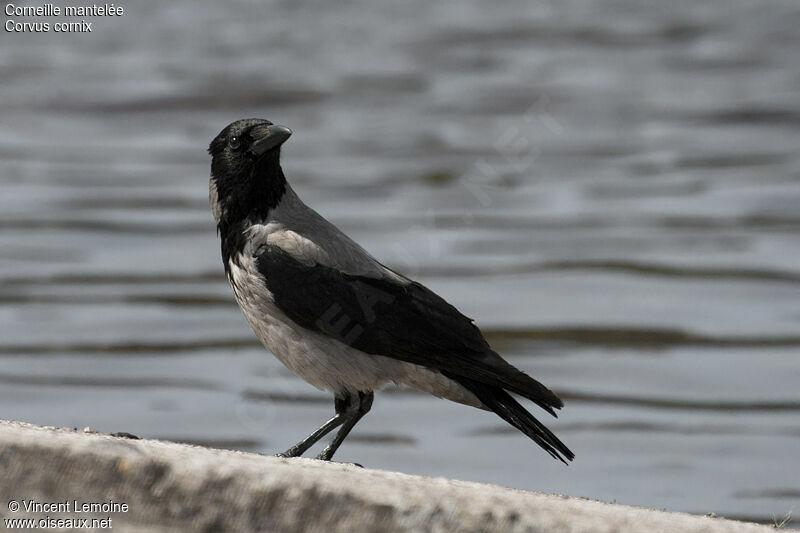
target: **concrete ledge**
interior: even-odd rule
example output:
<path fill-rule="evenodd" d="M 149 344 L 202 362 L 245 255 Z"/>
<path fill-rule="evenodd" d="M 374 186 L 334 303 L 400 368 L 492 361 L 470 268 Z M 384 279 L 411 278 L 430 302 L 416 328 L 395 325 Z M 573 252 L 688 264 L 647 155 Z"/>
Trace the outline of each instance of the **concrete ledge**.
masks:
<path fill-rule="evenodd" d="M 400 474 L 303 459 L 285 459 L 157 441 L 123 439 L 100 434 L 41 427 L 18 422 L 0 421 L 0 514 L 3 520 L 11 518 L 54 519 L 112 519 L 108 525 L 117 532 L 318 531 L 474 531 L 571 533 L 578 532 L 685 532 L 766 533 L 773 528 L 726 520 L 650 510 L 562 496 L 527 492 L 489 485 Z M 25 504 L 30 502 L 69 504 L 69 513 L 43 509 L 26 512 Z M 106 510 L 76 513 L 76 504 L 107 504 Z M 12 499 L 21 507 L 17 513 L 10 510 Z M 127 512 L 119 509 L 121 503 L 127 504 Z"/>

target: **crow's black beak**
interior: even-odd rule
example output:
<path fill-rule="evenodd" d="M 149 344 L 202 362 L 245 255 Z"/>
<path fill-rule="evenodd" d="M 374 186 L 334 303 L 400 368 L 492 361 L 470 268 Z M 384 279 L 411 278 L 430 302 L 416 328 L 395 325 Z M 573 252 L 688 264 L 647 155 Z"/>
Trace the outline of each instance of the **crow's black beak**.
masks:
<path fill-rule="evenodd" d="M 253 127 L 250 131 L 250 135 L 253 140 L 251 145 L 251 149 L 254 154 L 259 156 L 276 147 L 281 145 L 292 135 L 292 131 L 288 127 L 277 125 L 260 125 Z"/>

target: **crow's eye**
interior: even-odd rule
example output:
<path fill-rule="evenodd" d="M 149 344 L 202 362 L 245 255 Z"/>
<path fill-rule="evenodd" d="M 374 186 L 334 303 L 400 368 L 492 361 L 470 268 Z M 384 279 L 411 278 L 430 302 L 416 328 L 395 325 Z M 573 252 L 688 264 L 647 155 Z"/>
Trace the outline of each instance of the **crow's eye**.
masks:
<path fill-rule="evenodd" d="M 229 140 L 229 145 L 231 149 L 235 151 L 238 150 L 241 146 L 241 141 L 240 137 L 236 136 L 232 136 Z"/>

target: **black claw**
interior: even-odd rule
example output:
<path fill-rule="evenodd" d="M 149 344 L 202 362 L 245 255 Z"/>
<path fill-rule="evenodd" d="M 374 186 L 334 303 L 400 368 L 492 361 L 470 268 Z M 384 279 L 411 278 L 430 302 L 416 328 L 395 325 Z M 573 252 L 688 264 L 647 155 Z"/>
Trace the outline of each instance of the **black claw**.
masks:
<path fill-rule="evenodd" d="M 329 463 L 353 466 L 361 468 L 365 467 L 361 464 L 353 462 L 347 462 L 333 461 L 329 459 L 321 459 L 317 458 L 317 459 L 322 460 Z"/>
<path fill-rule="evenodd" d="M 117 432 L 115 433 L 111 433 L 110 435 L 114 437 L 130 439 L 135 440 L 140 440 L 140 437 L 137 436 L 133 434 L 126 432 Z"/>

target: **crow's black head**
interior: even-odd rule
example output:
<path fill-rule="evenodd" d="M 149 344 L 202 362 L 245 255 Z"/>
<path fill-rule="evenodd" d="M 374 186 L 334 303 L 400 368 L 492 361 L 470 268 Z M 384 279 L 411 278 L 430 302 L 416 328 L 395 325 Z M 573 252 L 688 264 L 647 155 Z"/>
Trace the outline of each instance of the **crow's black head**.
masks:
<path fill-rule="evenodd" d="M 257 216 L 276 206 L 285 190 L 286 183 L 280 164 L 280 147 L 292 134 L 291 130 L 262 119 L 244 119 L 232 123 L 222 130 L 211 143 L 208 150 L 212 158 L 211 169 L 210 200 L 213 213 L 218 224 L 222 222 L 233 223 L 252 215 Z"/>

